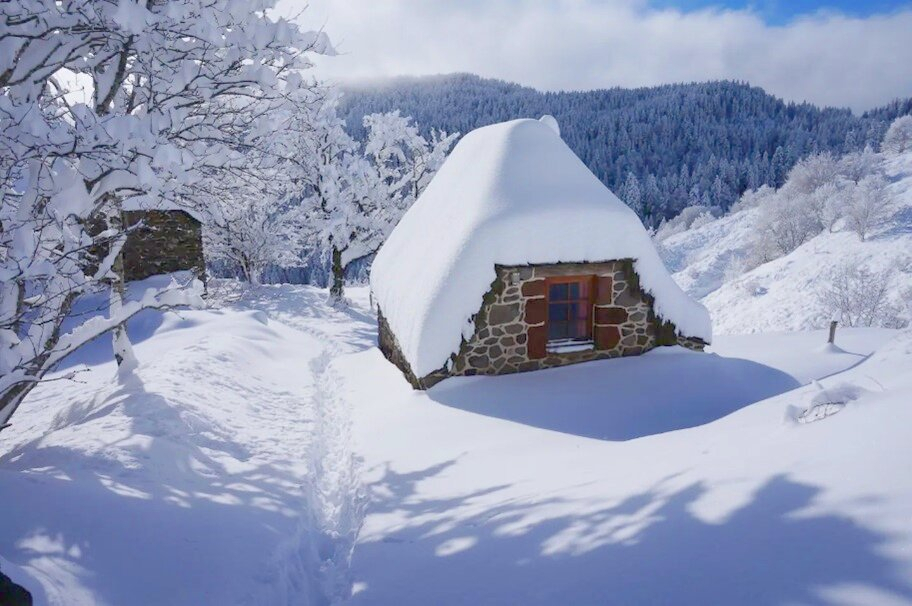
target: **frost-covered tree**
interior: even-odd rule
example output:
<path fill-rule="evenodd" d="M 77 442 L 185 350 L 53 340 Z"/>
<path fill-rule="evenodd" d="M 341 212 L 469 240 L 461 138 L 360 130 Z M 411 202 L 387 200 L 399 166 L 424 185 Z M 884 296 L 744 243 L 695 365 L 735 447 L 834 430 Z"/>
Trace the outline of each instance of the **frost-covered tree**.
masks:
<path fill-rule="evenodd" d="M 845 185 L 835 180 L 822 185 L 809 194 L 807 208 L 816 216 L 818 223 L 828 231 L 833 233 L 837 224 L 845 215 L 848 201 L 856 185 L 849 183 Z"/>
<path fill-rule="evenodd" d="M 623 186 L 621 193 L 621 198 L 641 219 L 645 219 L 645 208 L 643 202 L 643 196 L 639 181 L 633 173 L 629 172 Z"/>
<path fill-rule="evenodd" d="M 783 188 L 773 194 L 760 198 L 756 223 L 755 237 L 748 260 L 748 266 L 754 267 L 789 253 L 814 236 L 820 233 L 823 228 L 810 196 L 794 193 L 787 188 Z"/>
<path fill-rule="evenodd" d="M 65 356 L 102 333 L 117 328 L 142 308 L 191 302 L 193 295 L 171 289 L 147 292 L 141 301 L 125 302 L 120 297 L 119 253 L 126 237 L 121 216 L 127 204 L 153 208 L 161 204 L 194 205 L 197 201 L 195 184 L 208 177 L 250 172 L 245 155 L 272 138 L 269 117 L 310 91 L 300 72 L 311 66 L 307 54 L 331 50 L 323 33 L 304 33 L 291 23 L 268 16 L 273 3 L 267 0 L 177 0 L 169 3 L 102 0 L 23 0 L 0 4 L 0 178 L 0 419 L 1 428 L 36 383 Z M 78 297 L 100 289 L 112 292 L 107 317 L 82 318 L 64 332 L 64 323 Z M 114 342 L 120 359 L 129 354 L 125 331 Z"/>
<path fill-rule="evenodd" d="M 846 326 L 872 326 L 899 327 L 906 323 L 899 308 L 890 302 L 888 295 L 891 284 L 899 273 L 896 265 L 892 264 L 878 270 L 867 267 L 858 258 L 851 258 L 831 269 L 824 278 L 817 292 L 817 300 L 828 316 Z"/>
<path fill-rule="evenodd" d="M 839 174 L 850 182 L 857 183 L 866 176 L 883 173 L 883 159 L 881 155 L 876 153 L 871 146 L 867 146 L 861 151 L 847 153 L 839 159 Z"/>
<path fill-rule="evenodd" d="M 819 187 L 825 184 L 835 182 L 841 171 L 841 162 L 828 152 L 812 154 L 798 161 L 789 172 L 783 188 L 788 189 L 791 195 L 798 196 L 811 194 Z"/>
<path fill-rule="evenodd" d="M 895 119 L 891 124 L 884 136 L 881 148 L 884 152 L 891 154 L 896 155 L 912 150 L 912 115 L 906 115 Z"/>
<path fill-rule="evenodd" d="M 870 232 L 888 219 L 892 210 L 892 204 L 887 191 L 887 183 L 882 175 L 872 175 L 862 179 L 852 190 L 845 209 L 847 226 L 858 235 L 861 241 L 865 241 Z"/>
<path fill-rule="evenodd" d="M 332 279 L 329 296 L 335 301 L 343 301 L 345 269 L 352 263 L 375 253 L 391 230 L 424 189 L 442 163 L 458 135 L 432 131 L 428 138 L 422 136 L 410 117 L 402 117 L 398 111 L 366 116 L 363 121 L 367 130 L 364 144 L 359 144 L 346 133 L 343 121 L 336 116 L 334 101 L 329 101 L 320 110 L 316 136 L 312 141 L 313 177 L 306 193 L 308 211 L 316 230 L 310 239 L 330 251 Z"/>

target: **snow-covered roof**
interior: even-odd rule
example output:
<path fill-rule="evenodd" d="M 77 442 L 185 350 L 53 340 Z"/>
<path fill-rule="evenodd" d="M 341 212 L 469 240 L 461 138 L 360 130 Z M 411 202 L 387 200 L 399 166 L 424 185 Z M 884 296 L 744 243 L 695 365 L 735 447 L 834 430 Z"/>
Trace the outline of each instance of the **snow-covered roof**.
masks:
<path fill-rule="evenodd" d="M 201 223 L 203 222 L 203 218 L 201 214 L 192 208 L 168 201 L 160 200 L 151 201 L 145 198 L 138 197 L 125 200 L 123 201 L 123 211 L 183 211 Z"/>
<path fill-rule="evenodd" d="M 475 330 L 471 321 L 496 276 L 494 264 L 509 265 L 597 261 L 632 258 L 643 289 L 654 297 L 656 314 L 675 323 L 681 334 L 711 340 L 711 322 L 705 307 L 685 294 L 670 277 L 639 218 L 594 176 L 561 139 L 554 118 L 539 120 L 522 119 L 484 127 L 467 134 L 458 144 L 425 191 L 398 224 L 376 256 L 371 272 L 371 289 L 413 372 L 420 377 L 441 368 Z"/>

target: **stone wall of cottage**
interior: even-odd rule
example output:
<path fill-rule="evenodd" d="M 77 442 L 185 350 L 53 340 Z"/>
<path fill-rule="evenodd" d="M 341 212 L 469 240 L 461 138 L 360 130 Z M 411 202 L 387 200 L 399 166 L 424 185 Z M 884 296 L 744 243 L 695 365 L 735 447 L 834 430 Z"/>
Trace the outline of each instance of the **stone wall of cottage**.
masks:
<path fill-rule="evenodd" d="M 675 325 L 655 317 L 652 298 L 641 291 L 631 259 L 598 263 L 530 265 L 526 266 L 496 266 L 496 277 L 474 319 L 475 333 L 445 367 L 425 377 L 415 377 L 401 353 L 395 338 L 381 313 L 379 317 L 379 343 L 384 355 L 403 371 L 410 383 L 417 388 L 427 388 L 449 376 L 496 375 L 542 369 L 593 360 L 641 354 L 659 345 L 680 345 L 700 352 L 705 345 L 701 340 L 678 335 Z M 546 278 L 559 276 L 594 276 L 594 321 L 592 346 L 578 351 L 551 351 L 548 347 Z"/>
<path fill-rule="evenodd" d="M 184 270 L 194 270 L 202 276 L 205 266 L 202 241 L 201 224 L 187 213 L 177 210 L 150 210 L 148 211 L 128 211 L 124 213 L 125 225 L 134 226 L 141 222 L 142 224 L 129 234 L 123 249 L 124 270 L 126 280 L 138 280 L 154 275 Z"/>

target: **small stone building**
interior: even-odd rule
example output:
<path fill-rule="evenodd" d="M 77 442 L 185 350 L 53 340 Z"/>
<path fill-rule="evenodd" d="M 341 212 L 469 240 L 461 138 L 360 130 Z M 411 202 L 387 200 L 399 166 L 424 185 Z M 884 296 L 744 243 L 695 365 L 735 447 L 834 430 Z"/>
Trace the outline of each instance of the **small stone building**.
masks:
<path fill-rule="evenodd" d="M 680 290 L 668 274 L 639 219 L 584 166 L 560 138 L 556 122 L 548 116 L 540 121 L 520 120 L 474 130 L 459 143 L 433 181 L 389 237 L 372 266 L 371 286 L 378 308 L 380 351 L 402 371 L 414 388 L 425 389 L 450 376 L 493 375 L 529 371 L 594 360 L 641 354 L 658 346 L 680 346 L 700 351 L 712 337 L 707 310 Z"/>
<path fill-rule="evenodd" d="M 162 209 L 149 209 L 136 208 L 124 211 L 124 220 L 125 226 L 132 229 L 123 248 L 124 271 L 126 280 L 139 280 L 155 275 L 185 270 L 195 271 L 202 278 L 205 268 L 202 238 L 202 226 L 200 220 L 186 210 L 174 208 Z"/>

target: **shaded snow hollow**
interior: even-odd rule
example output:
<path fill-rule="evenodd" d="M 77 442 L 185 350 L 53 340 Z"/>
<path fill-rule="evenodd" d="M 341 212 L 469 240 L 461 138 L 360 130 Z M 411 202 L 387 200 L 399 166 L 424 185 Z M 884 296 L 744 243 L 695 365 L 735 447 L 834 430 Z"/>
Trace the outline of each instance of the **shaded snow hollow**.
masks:
<path fill-rule="evenodd" d="M 655 298 L 655 310 L 662 318 L 674 322 L 681 333 L 711 341 L 711 323 L 706 309 L 683 292 L 670 277 L 638 217 L 590 172 L 558 135 L 555 121 L 521 119 L 480 128 L 463 137 L 423 194 L 401 220 L 379 252 L 372 266 L 371 289 L 415 375 L 422 376 L 441 368 L 474 331 L 473 317 L 495 277 L 495 264 L 512 265 L 633 259 L 642 287 Z"/>

